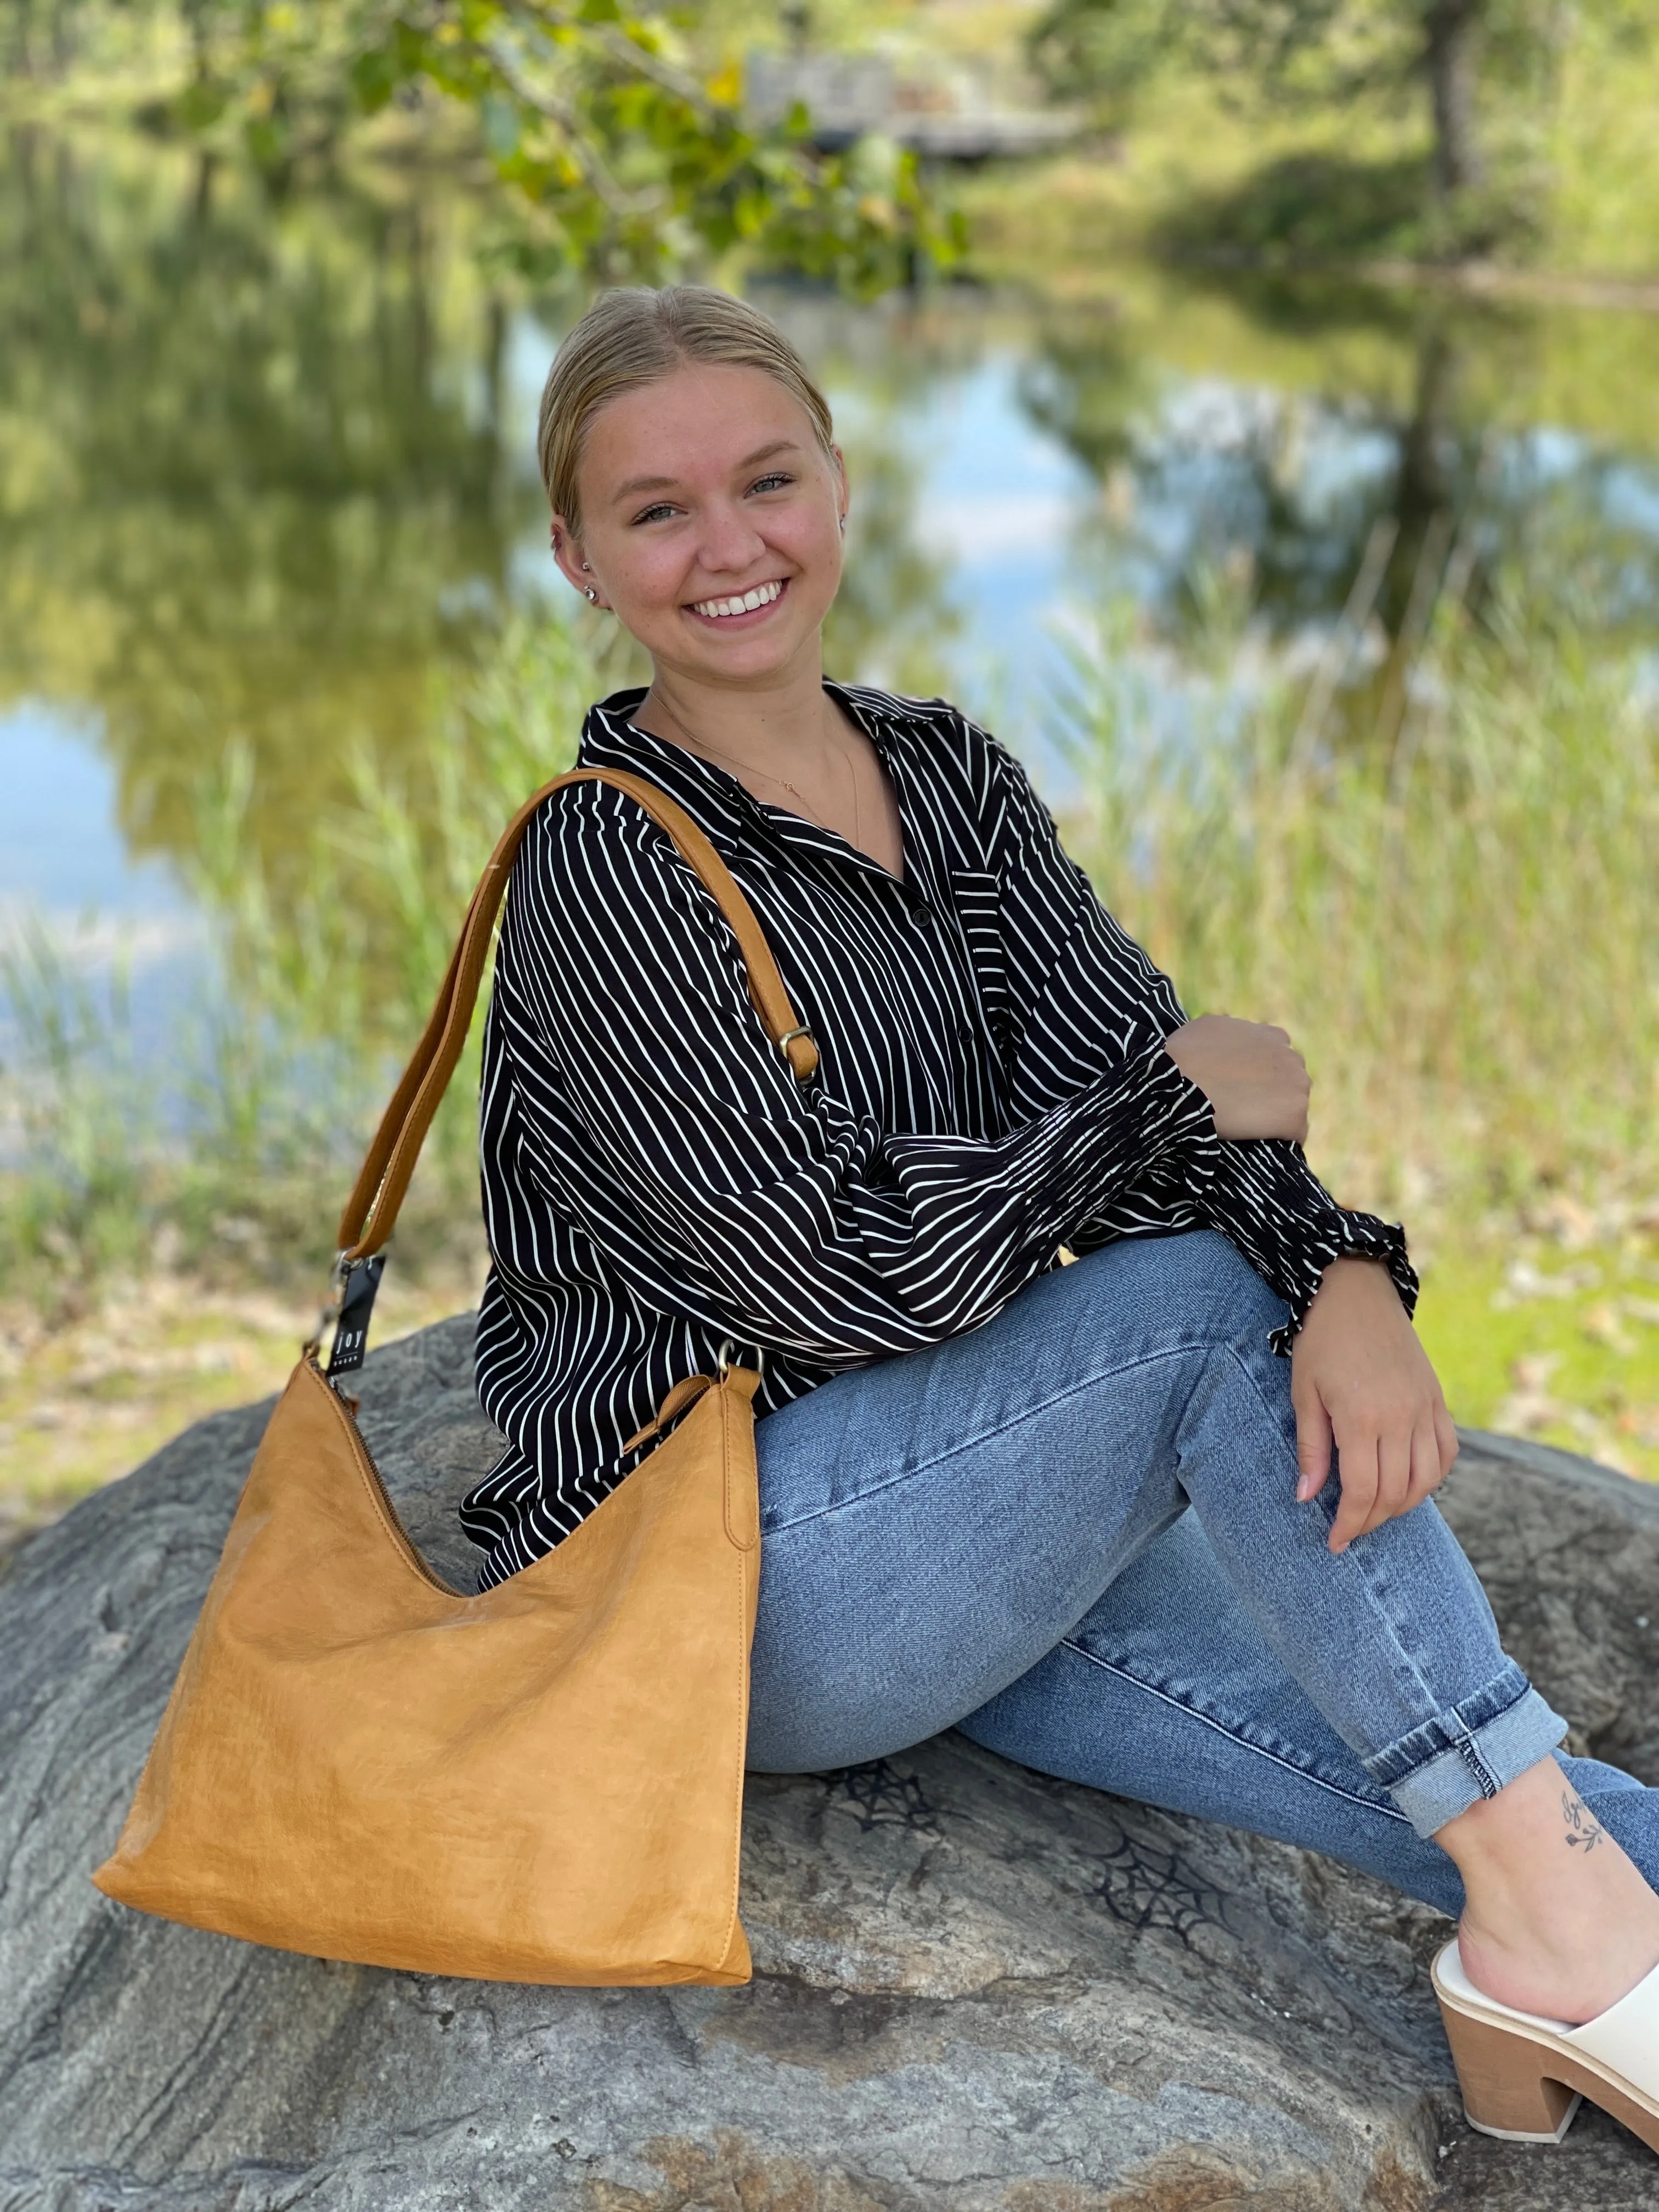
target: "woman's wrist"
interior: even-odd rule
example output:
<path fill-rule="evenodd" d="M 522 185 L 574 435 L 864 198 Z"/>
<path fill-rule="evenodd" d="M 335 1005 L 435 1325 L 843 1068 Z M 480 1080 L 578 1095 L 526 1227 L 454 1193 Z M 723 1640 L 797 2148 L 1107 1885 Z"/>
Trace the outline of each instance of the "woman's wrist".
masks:
<path fill-rule="evenodd" d="M 1211 1101 L 1217 1135 L 1229 1140 L 1277 1139 L 1304 1142 L 1307 1135 L 1310 1083 L 1305 1065 L 1282 1029 L 1220 1015 L 1205 1015 L 1164 1038 L 1164 1051 Z"/>
<path fill-rule="evenodd" d="M 1398 1293 L 1387 1262 L 1382 1255 L 1365 1253 L 1348 1253 L 1340 1255 L 1327 1265 L 1322 1274 L 1320 1285 L 1309 1306 L 1309 1312 L 1322 1299 L 1331 1304 L 1326 1294 L 1335 1285 L 1338 1299 L 1345 1295 L 1342 1285 L 1381 1279 L 1398 1303 Z"/>

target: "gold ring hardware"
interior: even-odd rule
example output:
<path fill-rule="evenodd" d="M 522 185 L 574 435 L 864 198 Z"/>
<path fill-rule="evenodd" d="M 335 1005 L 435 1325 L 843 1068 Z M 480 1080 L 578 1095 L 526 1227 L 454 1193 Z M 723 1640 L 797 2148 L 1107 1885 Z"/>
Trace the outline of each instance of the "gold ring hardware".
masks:
<path fill-rule="evenodd" d="M 337 1252 L 329 1279 L 329 1288 L 325 1301 L 319 1310 L 313 1332 L 302 1347 L 302 1353 L 319 1352 L 325 1339 L 339 1318 L 349 1266 L 347 1252 L 343 1249 Z"/>

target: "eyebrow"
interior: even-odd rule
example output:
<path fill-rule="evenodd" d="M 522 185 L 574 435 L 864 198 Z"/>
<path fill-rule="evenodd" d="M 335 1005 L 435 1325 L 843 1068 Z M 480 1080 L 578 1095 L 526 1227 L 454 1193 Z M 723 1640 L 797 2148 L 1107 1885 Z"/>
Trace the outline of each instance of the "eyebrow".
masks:
<path fill-rule="evenodd" d="M 618 503 L 647 491 L 673 489 L 678 480 L 669 477 L 653 476 L 629 478 L 612 494 L 612 503 Z M 781 453 L 801 450 L 797 441 L 787 438 L 772 441 L 745 456 L 737 465 L 738 471 L 746 470 Z"/>

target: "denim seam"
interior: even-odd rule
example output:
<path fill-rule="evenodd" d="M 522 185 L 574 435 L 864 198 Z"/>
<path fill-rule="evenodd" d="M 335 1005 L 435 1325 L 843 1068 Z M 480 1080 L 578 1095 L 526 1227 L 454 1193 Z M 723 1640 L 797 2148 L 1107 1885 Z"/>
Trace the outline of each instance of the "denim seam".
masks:
<path fill-rule="evenodd" d="M 1449 1752 L 1455 1752 L 1471 1769 L 1484 1796 L 1494 1796 L 1501 1787 L 1480 1749 L 1480 1735 L 1534 1693 L 1534 1686 L 1513 1661 L 1506 1661 L 1505 1670 L 1443 1713 L 1435 1717 L 1435 1724 L 1443 1730 L 1446 1740 L 1382 1786 L 1391 1790 L 1407 1781 Z M 1476 1703 L 1507 1674 L 1513 1674 L 1521 1684 L 1515 1695 L 1473 1729 L 1462 1717 L 1462 1705 Z M 1364 1762 L 1369 1770 L 1387 1764 L 1397 1747 L 1389 1745 Z"/>
<path fill-rule="evenodd" d="M 963 1453 L 1005 1435 L 1104 1380 L 1127 1375 L 1164 1361 L 1185 1358 L 1194 1352 L 1212 1352 L 1214 1346 L 1202 1340 L 1189 1344 L 1165 1348 L 1078 1378 L 1039 1403 L 1023 1407 L 1003 1420 L 891 1477 L 888 1481 L 869 1489 L 763 1528 L 763 1534 L 775 1536 L 831 1513 L 839 1512 L 881 1497 L 889 1490 L 943 1465 Z"/>
<path fill-rule="evenodd" d="M 1455 1750 L 1485 1799 L 1495 1796 L 1500 1786 L 1480 1749 L 1476 1735 L 1462 1722 L 1458 1705 L 1441 1706 L 1414 1654 L 1408 1650 L 1399 1632 L 1392 1607 L 1370 1572 L 1365 1558 L 1354 1558 L 1352 1547 L 1343 1556 L 1352 1559 L 1374 1613 L 1430 1710 L 1428 1719 L 1443 1730 L 1448 1741 L 1434 1758 Z M 1278 1425 L 1256 1377 L 1234 1346 L 1227 1348 L 1249 1385 L 1270 1428 L 1279 1434 Z M 1431 1763 L 1427 1757 L 1407 1772 L 1382 1785 L 1391 1791 Z M 1361 1760 L 1368 1771 L 1388 1757 L 1387 1747 Z M 1534 1686 L 1520 1669 L 1522 1697 Z"/>
<path fill-rule="evenodd" d="M 1060 1647 L 1193 1718 L 1233 1743 L 1350 1803 L 1410 1826 L 1409 1818 L 1394 1804 L 1383 1804 L 1359 1796 L 1309 1771 L 1287 1758 L 1241 1735 L 1218 1719 L 1130 1671 L 1106 1661 L 1069 1638 L 1063 1638 Z"/>
<path fill-rule="evenodd" d="M 1419 1835 L 1434 1836 L 1441 1826 L 1474 1803 L 1496 1794 L 1500 1785 L 1484 1744 L 1467 1757 L 1462 1743 L 1444 1744 L 1437 1754 L 1422 1762 L 1398 1781 L 1387 1785 L 1408 1813 Z M 1513 1715 L 1528 1708 L 1530 1725 L 1505 1747 L 1505 1763 L 1511 1778 L 1558 1748 L 1567 1726 L 1532 1689 L 1522 1699 L 1508 1706 L 1482 1726 L 1498 1729 Z M 1491 1791 L 1470 1784 L 1470 1773 L 1492 1781 Z M 1456 1785 L 1447 1788 L 1447 1773 L 1459 1777 Z"/>
<path fill-rule="evenodd" d="M 1366 1559 L 1355 1557 L 1352 1545 L 1341 1557 L 1351 1561 L 1361 1578 L 1368 1601 L 1417 1689 L 1430 1709 L 1430 1717 L 1439 1721 L 1443 1711 L 1415 1656 L 1407 1649 L 1401 1635 L 1391 1605 L 1384 1602 L 1382 1592 L 1370 1573 Z M 1249 1385 L 1268 1425 L 1282 1445 L 1284 1438 L 1255 1375 L 1233 1346 L 1227 1346 L 1229 1352 Z M 1477 1758 L 1472 1761 L 1477 1778 L 1486 1771 Z"/>

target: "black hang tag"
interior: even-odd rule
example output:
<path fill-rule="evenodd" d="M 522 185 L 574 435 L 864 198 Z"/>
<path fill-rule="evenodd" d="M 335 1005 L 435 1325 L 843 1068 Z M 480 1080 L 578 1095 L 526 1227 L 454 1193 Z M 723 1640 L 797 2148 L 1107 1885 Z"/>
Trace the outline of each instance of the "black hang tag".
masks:
<path fill-rule="evenodd" d="M 340 1307 L 327 1369 L 328 1379 L 360 1369 L 363 1364 L 371 1314 L 386 1264 L 386 1255 L 379 1255 L 351 1262 L 346 1270 Z"/>

